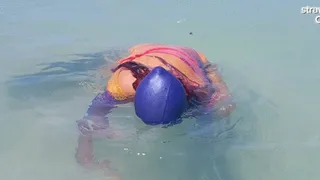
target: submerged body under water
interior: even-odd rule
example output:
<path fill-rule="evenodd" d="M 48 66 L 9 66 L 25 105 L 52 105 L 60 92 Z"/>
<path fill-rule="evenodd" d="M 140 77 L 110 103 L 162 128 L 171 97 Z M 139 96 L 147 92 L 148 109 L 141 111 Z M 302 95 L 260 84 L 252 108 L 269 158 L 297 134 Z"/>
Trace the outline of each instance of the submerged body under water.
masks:
<path fill-rule="evenodd" d="M 237 180 L 243 177 L 258 178 L 264 177 L 263 173 L 278 172 L 274 168 L 269 166 L 267 162 L 280 160 L 278 164 L 272 164 L 281 169 L 289 158 L 283 155 L 292 152 L 309 151 L 317 148 L 316 139 L 306 142 L 300 142 L 296 140 L 283 141 L 284 136 L 279 136 L 278 141 L 268 141 L 279 128 L 276 124 L 280 117 L 278 105 L 242 82 L 231 85 L 231 90 L 237 104 L 237 109 L 231 116 L 226 119 L 212 123 L 207 123 L 210 115 L 195 119 L 191 117 L 184 119 L 183 123 L 169 128 L 149 127 L 141 123 L 135 115 L 131 104 L 122 105 L 110 114 L 110 124 L 121 135 L 114 139 L 94 139 L 94 154 L 97 161 L 111 160 L 110 166 L 116 169 L 122 179 L 198 179 Z M 46 179 L 66 179 L 70 177 L 80 179 L 100 179 L 110 176 L 101 170 L 87 170 L 77 164 L 74 156 L 78 134 L 75 121 L 81 118 L 91 100 L 104 86 L 109 74 L 100 71 L 101 67 L 111 67 L 112 63 L 127 52 L 122 50 L 113 49 L 105 52 L 89 54 L 77 54 L 75 60 L 42 64 L 42 71 L 32 74 L 12 77 L 6 84 L 7 89 L 6 108 L 15 109 L 14 113 L 8 111 L 3 113 L 3 118 L 12 120 L 0 122 L 6 127 L 2 132 L 4 137 L 10 137 L 11 141 L 3 141 L 2 157 L 7 164 L 2 164 L 4 175 L 14 179 L 19 179 L 23 176 L 26 180 L 35 178 L 35 174 L 39 177 Z M 249 168 L 255 169 L 255 173 L 246 174 Z M 229 74 L 231 69 L 223 72 Z M 110 61 L 105 61 L 105 57 Z"/>
<path fill-rule="evenodd" d="M 212 153 L 217 145 L 219 150 L 224 146 L 225 142 L 221 143 L 221 139 L 230 135 L 229 131 L 235 126 L 235 122 L 226 119 L 215 123 L 209 123 L 212 119 L 211 115 L 205 115 L 199 119 L 185 118 L 182 124 L 166 128 L 145 126 L 135 115 L 132 104 L 126 104 L 114 110 L 109 117 L 112 129 L 119 133 L 119 137 L 111 139 L 98 138 L 94 139 L 94 155 L 97 161 L 110 160 L 112 168 L 117 169 L 121 178 L 126 179 L 190 179 L 197 179 L 201 177 L 205 177 L 210 179 L 219 177 L 220 175 L 215 164 L 217 153 Z M 20 108 L 40 112 L 39 117 L 31 121 L 38 126 L 52 126 L 59 127 L 67 122 L 69 130 L 63 128 L 58 130 L 68 134 L 70 140 L 75 140 L 78 134 L 75 122 L 86 111 L 80 111 L 73 105 L 67 108 L 65 107 L 64 102 L 69 103 L 72 99 L 81 97 L 84 104 L 79 106 L 81 110 L 89 103 L 88 99 L 96 94 L 103 87 L 108 75 L 104 72 L 99 71 L 100 68 L 111 67 L 113 63 L 107 62 L 104 58 L 116 60 L 124 51 L 111 50 L 103 53 L 99 53 L 83 55 L 83 59 L 67 62 L 58 62 L 42 65 L 44 67 L 41 72 L 28 75 L 16 76 L 7 82 L 8 88 L 8 92 L 11 97 L 10 104 L 18 100 L 23 101 Z M 74 141 L 71 146 L 60 145 L 59 150 L 64 151 L 66 147 L 70 151 L 68 159 L 77 167 L 81 170 L 70 150 L 77 148 Z M 41 101 L 50 101 L 49 107 L 43 106 Z M 61 94 L 62 91 L 66 96 L 57 98 L 57 94 Z M 66 117 L 70 116 L 69 121 L 63 122 Z M 15 91 L 23 88 L 24 92 Z M 44 130 L 45 136 L 48 136 L 48 132 Z M 59 117 L 60 113 L 67 113 Z M 55 140 L 58 136 L 52 136 Z M 192 173 L 186 175 L 186 171 Z M 54 106 L 56 108 L 48 108 Z"/>
<path fill-rule="evenodd" d="M 78 134 L 75 122 L 82 117 L 92 99 L 105 84 L 108 74 L 96 76 L 98 69 L 106 63 L 102 58 L 105 54 L 112 61 L 122 54 L 118 49 L 100 53 L 90 53 L 116 46 L 122 47 L 145 42 L 171 44 L 189 46 L 204 52 L 213 63 L 217 63 L 237 103 L 237 109 L 228 120 L 215 123 L 203 129 L 194 118 L 186 119 L 181 125 L 170 128 L 149 128 L 140 123 L 133 114 L 132 104 L 128 104 L 114 111 L 111 120 L 112 126 L 121 130 L 123 135 L 114 140 L 100 140 L 95 142 L 95 153 L 99 161 L 107 157 L 112 159 L 111 166 L 117 168 L 123 179 L 138 180 L 150 179 L 219 180 L 318 180 L 320 176 L 318 169 L 320 160 L 319 151 L 319 113 L 318 108 L 320 85 L 319 63 L 318 59 L 319 27 L 314 22 L 314 15 L 301 15 L 300 8 L 305 5 L 298 0 L 290 1 L 257 1 L 225 2 L 205 0 L 200 3 L 196 1 L 137 1 L 127 2 L 125 7 L 121 1 L 45 1 L 41 0 L 23 1 L 3 0 L 0 4 L 0 100 L 1 123 L 0 140 L 0 174 L 2 179 L 11 180 L 85 180 L 108 179 L 102 170 L 86 170 L 78 165 L 74 157 Z M 316 0 L 307 2 L 312 6 L 317 4 Z"/>

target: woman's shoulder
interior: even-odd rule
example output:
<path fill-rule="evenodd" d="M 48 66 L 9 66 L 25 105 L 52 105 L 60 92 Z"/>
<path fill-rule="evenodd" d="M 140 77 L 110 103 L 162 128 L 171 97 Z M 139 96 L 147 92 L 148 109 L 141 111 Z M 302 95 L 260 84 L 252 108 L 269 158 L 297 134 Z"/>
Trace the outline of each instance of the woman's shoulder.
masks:
<path fill-rule="evenodd" d="M 131 71 L 126 69 L 120 68 L 113 73 L 108 81 L 106 88 L 107 91 L 110 92 L 113 97 L 118 100 L 127 100 L 134 96 L 135 91 L 134 90 L 132 86 L 132 85 L 135 80 L 136 79 L 132 76 Z"/>

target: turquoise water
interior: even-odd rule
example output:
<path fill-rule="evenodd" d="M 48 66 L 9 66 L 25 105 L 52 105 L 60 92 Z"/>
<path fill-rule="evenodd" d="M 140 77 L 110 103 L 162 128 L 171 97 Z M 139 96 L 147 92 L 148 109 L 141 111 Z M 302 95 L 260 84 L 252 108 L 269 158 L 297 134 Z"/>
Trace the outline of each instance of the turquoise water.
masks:
<path fill-rule="evenodd" d="M 122 49 L 138 43 L 150 42 L 185 45 L 193 47 L 205 53 L 211 61 L 218 64 L 238 104 L 238 109 L 229 119 L 230 124 L 216 123 L 206 131 L 196 132 L 195 119 L 188 119 L 179 126 L 167 129 L 147 129 L 133 115 L 131 104 L 117 110 L 110 117 L 115 128 L 122 131 L 124 136 L 117 140 L 109 141 L 96 141 L 95 148 L 97 158 L 102 159 L 106 156 L 110 158 L 124 180 L 147 180 L 151 179 L 186 180 L 208 179 L 213 180 L 318 180 L 320 176 L 318 169 L 320 160 L 320 140 L 318 110 L 320 79 L 318 56 L 318 49 L 320 26 L 314 23 L 314 15 L 300 15 L 300 8 L 307 5 L 314 6 L 320 5 L 317 1 L 243 1 L 239 2 L 215 1 L 145 1 L 141 0 L 129 2 L 105 0 L 79 1 L 1 0 L 0 5 L 0 62 L 1 98 L 0 165 L 0 177 L 7 180 L 27 180 L 108 179 L 100 170 L 85 170 L 76 163 L 74 157 L 78 133 L 75 127 L 75 121 L 83 115 L 90 101 L 96 94 L 95 88 L 88 88 L 87 84 L 101 85 L 103 81 L 96 76 L 97 69 L 104 64 L 103 56 L 107 56 L 111 61 L 122 55 Z"/>

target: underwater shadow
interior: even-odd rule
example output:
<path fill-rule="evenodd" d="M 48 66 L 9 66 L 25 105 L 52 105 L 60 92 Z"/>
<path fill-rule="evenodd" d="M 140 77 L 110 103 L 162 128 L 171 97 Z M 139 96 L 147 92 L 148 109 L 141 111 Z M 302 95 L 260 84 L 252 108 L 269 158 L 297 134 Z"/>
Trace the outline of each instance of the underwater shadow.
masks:
<path fill-rule="evenodd" d="M 94 53 L 78 54 L 70 54 L 76 57 L 75 59 L 67 61 L 60 61 L 49 63 L 43 63 L 36 65 L 42 67 L 40 71 L 35 73 L 19 75 L 11 77 L 6 83 L 7 91 L 9 97 L 18 100 L 25 100 L 31 98 L 44 98 L 49 97 L 54 93 L 63 91 L 67 90 L 71 92 L 76 90 L 80 90 L 81 83 L 87 82 L 88 83 L 92 83 L 96 81 L 97 77 L 95 77 L 97 70 L 103 66 L 109 66 L 118 59 L 122 57 L 127 51 L 120 49 L 108 49 L 110 50 L 99 52 Z M 67 93 L 67 95 L 63 97 L 59 97 L 60 100 L 67 100 L 73 97 L 75 93 Z"/>
<path fill-rule="evenodd" d="M 225 74 L 231 77 L 230 79 L 233 84 L 233 88 L 230 89 L 237 107 L 230 117 L 231 126 L 224 131 L 218 138 L 209 140 L 211 143 L 215 144 L 216 149 L 215 150 L 214 165 L 213 170 L 217 172 L 216 179 L 223 180 L 243 180 L 247 179 L 247 175 L 243 174 L 241 171 L 244 162 L 238 159 L 234 159 L 234 150 L 232 150 L 232 146 L 244 146 L 247 144 L 253 144 L 258 141 L 257 136 L 259 133 L 259 121 L 267 120 L 261 116 L 261 112 L 257 111 L 257 108 L 264 109 L 265 114 L 268 114 L 269 118 L 278 118 L 277 104 L 271 99 L 267 97 L 263 94 L 252 88 L 250 82 L 246 82 L 244 77 L 235 69 L 228 67 Z M 245 81 L 240 81 L 237 79 L 242 79 Z M 249 174 L 251 172 L 245 172 Z"/>

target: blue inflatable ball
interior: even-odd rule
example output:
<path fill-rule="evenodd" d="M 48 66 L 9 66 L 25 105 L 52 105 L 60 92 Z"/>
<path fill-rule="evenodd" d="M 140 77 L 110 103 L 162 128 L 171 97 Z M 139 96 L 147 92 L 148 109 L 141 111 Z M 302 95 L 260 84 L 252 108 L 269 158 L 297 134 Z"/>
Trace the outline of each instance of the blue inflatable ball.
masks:
<path fill-rule="evenodd" d="M 186 92 L 182 84 L 178 79 L 165 69 L 161 67 L 155 67 L 140 83 L 137 88 L 134 103 L 136 115 L 147 125 L 152 125 L 169 124 L 177 122 L 180 118 L 182 114 L 186 111 L 188 105 L 187 101 Z"/>

